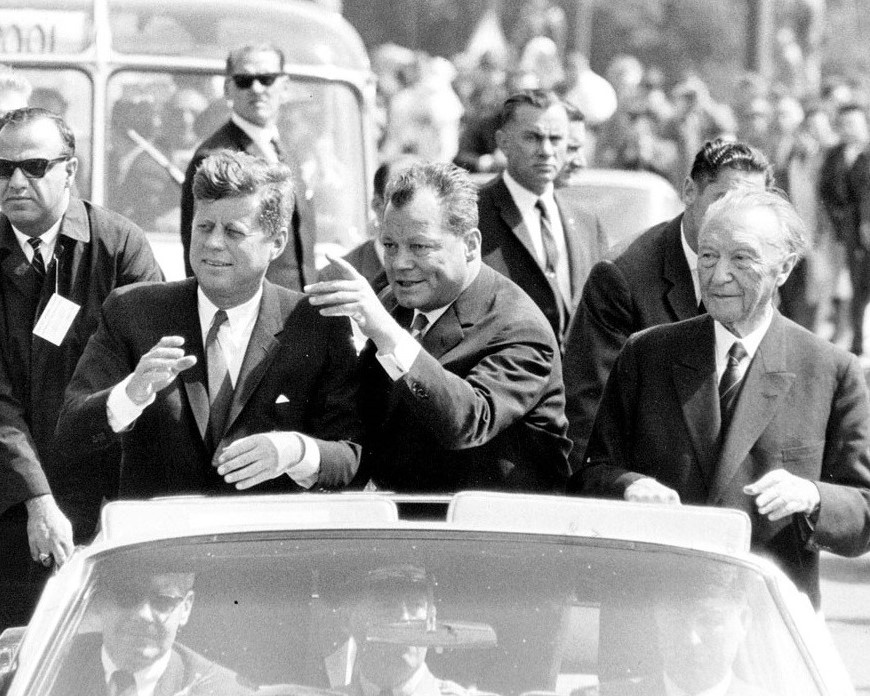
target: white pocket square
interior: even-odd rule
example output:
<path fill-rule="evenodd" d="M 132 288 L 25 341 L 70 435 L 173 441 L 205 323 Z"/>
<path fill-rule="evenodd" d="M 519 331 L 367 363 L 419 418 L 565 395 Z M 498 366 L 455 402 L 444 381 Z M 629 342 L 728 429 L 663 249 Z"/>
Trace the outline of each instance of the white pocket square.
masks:
<path fill-rule="evenodd" d="M 289 403 L 289 400 L 287 396 L 283 394 L 280 394 L 277 398 L 275 402 L 276 404 Z"/>

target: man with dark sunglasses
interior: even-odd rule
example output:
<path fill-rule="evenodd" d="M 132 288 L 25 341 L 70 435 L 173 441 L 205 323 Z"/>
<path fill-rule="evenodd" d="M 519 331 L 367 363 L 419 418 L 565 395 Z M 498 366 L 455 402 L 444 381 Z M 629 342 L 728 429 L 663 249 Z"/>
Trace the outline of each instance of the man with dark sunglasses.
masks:
<path fill-rule="evenodd" d="M 178 696 L 239 696 L 252 693 L 252 689 L 242 685 L 235 673 L 176 642 L 178 631 L 187 624 L 194 602 L 194 574 L 185 572 L 161 572 L 142 578 L 119 568 L 115 572 L 99 578 L 94 602 L 100 631 L 77 636 L 57 680 L 55 692 L 69 696 Z"/>
<path fill-rule="evenodd" d="M 51 565 L 64 563 L 76 541 L 85 541 L 93 531 L 102 497 L 115 495 L 119 450 L 103 448 L 84 463 L 73 460 L 53 445 L 53 435 L 66 386 L 91 333 L 95 330 L 102 302 L 115 287 L 145 280 L 162 280 L 162 274 L 142 231 L 127 219 L 76 197 L 71 191 L 78 165 L 74 135 L 61 117 L 43 109 L 20 107 L 0 118 L 0 371 L 0 628 L 27 623 Z"/>
<path fill-rule="evenodd" d="M 232 108 L 231 118 L 198 147 L 187 169 L 181 197 L 181 237 L 184 250 L 186 275 L 190 277 L 193 273 L 189 257 L 194 206 L 192 183 L 195 172 L 205 158 L 223 149 L 243 151 L 271 162 L 280 161 L 293 167 L 297 198 L 297 207 L 294 213 L 290 238 L 283 254 L 270 265 L 267 276 L 271 282 L 296 290 L 316 280 L 317 273 L 314 264 L 314 245 L 316 237 L 314 209 L 293 155 L 282 142 L 277 123 L 286 88 L 283 52 L 272 45 L 243 46 L 231 51 L 227 59 L 224 93 Z"/>

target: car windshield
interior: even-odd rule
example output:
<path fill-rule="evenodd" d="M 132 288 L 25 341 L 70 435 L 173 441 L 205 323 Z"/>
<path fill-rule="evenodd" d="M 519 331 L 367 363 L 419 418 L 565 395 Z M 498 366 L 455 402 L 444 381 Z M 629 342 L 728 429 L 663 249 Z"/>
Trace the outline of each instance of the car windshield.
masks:
<path fill-rule="evenodd" d="M 537 536 L 405 531 L 240 535 L 144 544 L 95 556 L 87 573 L 88 580 L 54 647 L 60 656 L 42 682 L 52 696 L 89 694 L 82 681 L 106 682 L 109 666 L 140 658 L 132 672 L 165 653 L 201 661 L 186 680 L 234 680 L 243 685 L 272 685 L 269 694 L 311 694 L 310 687 L 365 695 L 399 682 L 404 670 L 491 694 L 579 696 L 665 692 L 655 685 L 666 679 L 685 685 L 742 684 L 753 693 L 798 696 L 820 693 L 761 575 L 749 566 L 706 554 L 644 545 Z M 181 682 L 173 693 L 199 693 L 189 683 Z"/>

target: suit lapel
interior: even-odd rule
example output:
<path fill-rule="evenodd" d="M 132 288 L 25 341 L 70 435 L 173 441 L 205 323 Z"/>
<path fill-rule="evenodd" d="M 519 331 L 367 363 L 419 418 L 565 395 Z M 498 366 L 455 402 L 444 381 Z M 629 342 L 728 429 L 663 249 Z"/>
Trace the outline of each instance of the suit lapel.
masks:
<path fill-rule="evenodd" d="M 540 263 L 529 232 L 523 220 L 522 215 L 507 187 L 502 176 L 495 186 L 494 197 L 503 221 L 526 250 L 530 256 L 536 267 L 540 269 Z M 540 272 L 543 276 L 543 268 Z"/>
<path fill-rule="evenodd" d="M 665 293 L 665 302 L 669 307 L 675 320 L 678 321 L 698 316 L 698 305 L 694 292 L 694 282 L 683 250 L 681 238 L 681 228 L 682 214 L 679 217 L 672 221 L 665 235 L 665 248 L 662 273 L 662 278 L 669 287 Z"/>
<path fill-rule="evenodd" d="M 175 650 L 172 650 L 168 664 L 166 669 L 158 680 L 154 690 L 154 696 L 174 696 L 180 692 L 185 687 L 184 682 L 184 665 L 182 660 Z"/>
<path fill-rule="evenodd" d="M 696 329 L 686 342 L 686 351 L 678 357 L 672 366 L 673 382 L 679 398 L 684 418 L 697 458 L 698 463 L 706 481 L 712 481 L 718 446 L 718 436 L 720 428 L 720 416 L 718 406 L 718 393 L 714 352 L 715 339 L 712 319 L 696 322 Z"/>
<path fill-rule="evenodd" d="M 186 395 L 195 419 L 200 436 L 205 442 L 210 407 L 208 395 L 205 356 L 198 309 L 196 282 L 192 280 L 183 286 L 184 294 L 179 305 L 178 334 L 183 336 L 187 353 L 195 355 L 197 360 L 193 366 L 180 374 Z"/>
<path fill-rule="evenodd" d="M 252 332 L 235 387 L 229 413 L 226 424 L 225 432 L 229 431 L 232 425 L 256 389 L 276 354 L 280 343 L 278 336 L 284 329 L 283 316 L 278 296 L 274 286 L 264 281 L 263 295 L 259 313 Z"/>
<path fill-rule="evenodd" d="M 784 324 L 780 315 L 776 313 L 747 371 L 736 405 L 732 422 L 721 448 L 712 494 L 716 498 L 726 489 L 744 461 L 751 448 L 768 425 L 781 406 L 795 379 L 795 374 L 786 370 Z"/>
<path fill-rule="evenodd" d="M 593 263 L 598 260 L 591 257 L 591 250 L 597 243 L 597 230 L 586 230 L 580 227 L 576 217 L 573 213 L 573 207 L 561 189 L 555 189 L 554 194 L 563 228 L 564 236 L 568 254 L 571 295 L 571 307 L 575 307 L 579 302 L 585 280 L 591 270 Z M 587 238 L 592 234 L 594 238 Z"/>

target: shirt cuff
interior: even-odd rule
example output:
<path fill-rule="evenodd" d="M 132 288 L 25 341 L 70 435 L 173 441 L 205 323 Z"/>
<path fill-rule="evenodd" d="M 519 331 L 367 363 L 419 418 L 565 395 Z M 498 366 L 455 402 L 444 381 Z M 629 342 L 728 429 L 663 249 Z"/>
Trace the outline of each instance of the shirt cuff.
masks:
<path fill-rule="evenodd" d="M 156 400 L 156 394 L 152 394 L 144 404 L 136 404 L 127 396 L 126 388 L 133 376 L 132 374 L 112 389 L 107 400 L 107 412 L 108 422 L 112 430 L 117 433 L 128 429 L 147 407 Z"/>
<path fill-rule="evenodd" d="M 381 365 L 391 379 L 395 381 L 401 378 L 409 372 L 421 349 L 421 345 L 406 331 L 397 344 L 393 353 L 382 354 L 378 352 L 376 356 Z"/>
<path fill-rule="evenodd" d="M 293 481 L 303 488 L 310 489 L 318 482 L 321 458 L 319 448 L 314 439 L 301 433 L 293 432 L 270 432 L 264 434 L 271 440 L 278 452 L 279 465 Z M 290 452 L 295 449 L 293 440 L 297 439 L 301 442 L 302 454 L 301 459 L 295 463 L 290 462 Z"/>

